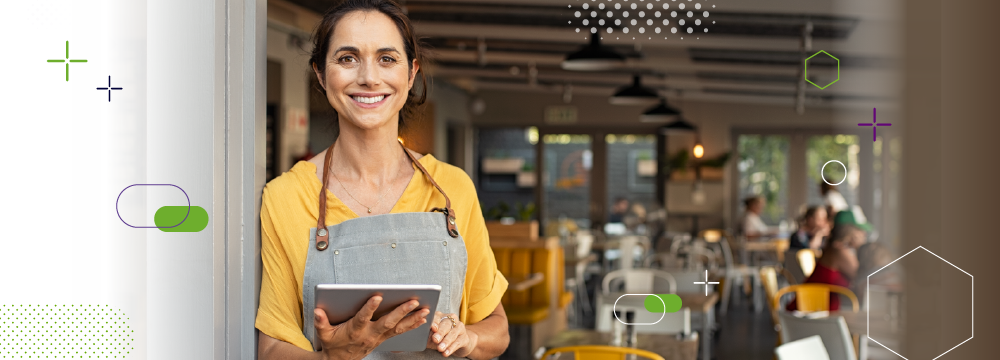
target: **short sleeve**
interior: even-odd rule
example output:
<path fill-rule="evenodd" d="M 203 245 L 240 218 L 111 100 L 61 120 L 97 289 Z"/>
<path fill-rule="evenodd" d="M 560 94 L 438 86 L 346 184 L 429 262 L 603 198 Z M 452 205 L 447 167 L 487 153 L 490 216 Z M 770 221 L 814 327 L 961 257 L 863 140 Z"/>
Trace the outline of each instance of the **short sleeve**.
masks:
<path fill-rule="evenodd" d="M 287 342 L 306 350 L 312 351 L 311 343 L 303 336 L 302 325 L 301 305 L 299 297 L 300 290 L 296 283 L 292 267 L 284 247 L 275 230 L 268 202 L 267 192 L 265 188 L 264 198 L 261 208 L 261 255 L 263 267 L 259 306 L 255 323 L 255 327 L 263 333 L 276 339 Z"/>
<path fill-rule="evenodd" d="M 502 296 L 508 287 L 508 282 L 498 270 L 493 252 L 489 245 L 489 238 L 477 196 L 473 195 L 473 203 L 467 216 L 469 220 L 463 234 L 468 254 L 468 265 L 466 277 L 466 294 L 463 298 L 464 308 L 467 314 L 459 314 L 465 323 L 472 324 L 479 322 L 491 314 L 500 303 Z M 474 195 L 474 187 L 470 186 L 473 190 Z"/>

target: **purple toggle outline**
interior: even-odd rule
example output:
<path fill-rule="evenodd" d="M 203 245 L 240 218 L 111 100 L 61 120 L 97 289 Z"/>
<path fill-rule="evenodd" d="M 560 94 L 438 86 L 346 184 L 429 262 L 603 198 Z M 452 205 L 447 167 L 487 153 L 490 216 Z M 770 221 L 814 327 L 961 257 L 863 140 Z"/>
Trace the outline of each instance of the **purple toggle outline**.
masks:
<path fill-rule="evenodd" d="M 121 221 L 128 226 L 135 228 L 156 228 L 160 229 L 173 228 L 181 225 L 189 217 L 191 207 L 189 195 L 180 187 L 176 185 L 170 184 L 133 184 L 123 189 L 116 200 L 116 213 Z M 172 186 L 177 188 L 182 191 L 186 198 L 188 202 L 188 209 L 187 213 L 184 218 L 181 222 L 173 226 L 166 227 L 150 226 L 134 226 L 128 223 L 123 220 L 118 209 L 118 203 L 122 194 L 129 188 L 134 186 Z"/>
<path fill-rule="evenodd" d="M 878 140 L 877 139 L 877 126 L 891 126 L 891 123 L 885 123 L 879 124 L 877 123 L 876 112 L 877 108 L 873 108 L 873 122 L 871 123 L 859 123 L 858 126 L 872 126 L 873 128 L 873 142 Z"/>

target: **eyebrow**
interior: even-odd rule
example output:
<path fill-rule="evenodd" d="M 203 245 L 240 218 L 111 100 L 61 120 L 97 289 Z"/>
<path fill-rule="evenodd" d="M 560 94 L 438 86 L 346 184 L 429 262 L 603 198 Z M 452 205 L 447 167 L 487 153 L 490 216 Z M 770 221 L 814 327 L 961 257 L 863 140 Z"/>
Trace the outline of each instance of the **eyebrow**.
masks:
<path fill-rule="evenodd" d="M 338 53 L 343 51 L 354 52 L 360 52 L 359 48 L 352 46 L 343 46 L 339 48 L 333 53 Z M 395 48 L 390 46 L 388 47 L 384 47 L 377 50 L 377 52 L 381 53 L 388 52 L 394 52 L 400 55 L 400 52 Z"/>

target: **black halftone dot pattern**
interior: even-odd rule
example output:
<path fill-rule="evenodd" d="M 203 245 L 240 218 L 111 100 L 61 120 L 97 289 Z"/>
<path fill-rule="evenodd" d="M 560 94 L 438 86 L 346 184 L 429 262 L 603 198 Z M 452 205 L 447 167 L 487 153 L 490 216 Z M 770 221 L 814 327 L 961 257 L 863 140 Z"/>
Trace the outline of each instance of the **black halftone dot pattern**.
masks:
<path fill-rule="evenodd" d="M 583 38 L 621 33 L 632 35 L 619 37 L 615 36 L 617 40 L 630 37 L 635 41 L 635 32 L 646 34 L 648 30 L 658 34 L 669 30 L 671 34 L 692 34 L 696 32 L 709 33 L 709 24 L 707 19 L 715 7 L 710 0 L 567 0 L 567 14 L 569 18 L 568 24 L 572 25 L 575 33 L 583 33 Z M 653 40 L 653 36 L 648 36 L 644 39 L 639 35 L 640 40 Z M 653 24 L 662 24 L 663 29 Z"/>
<path fill-rule="evenodd" d="M 0 304 L 0 359 L 124 359 L 134 348 L 131 344 L 133 331 L 127 324 L 129 319 L 120 309 L 113 309 L 108 305 L 64 304 Z"/>

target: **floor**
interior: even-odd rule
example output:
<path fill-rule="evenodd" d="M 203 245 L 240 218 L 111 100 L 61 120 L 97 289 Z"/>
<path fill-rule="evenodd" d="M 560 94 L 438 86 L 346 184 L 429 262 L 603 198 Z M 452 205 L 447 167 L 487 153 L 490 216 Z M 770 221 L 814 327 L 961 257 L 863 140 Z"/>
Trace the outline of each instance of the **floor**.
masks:
<path fill-rule="evenodd" d="M 716 332 L 713 344 L 713 359 L 722 360 L 738 359 L 743 360 L 772 360 L 774 348 L 777 338 L 777 333 L 774 329 L 769 312 L 765 311 L 758 313 L 754 312 L 749 302 L 745 300 L 739 305 L 731 306 L 726 316 L 717 316 L 717 323 L 719 327 Z"/>

